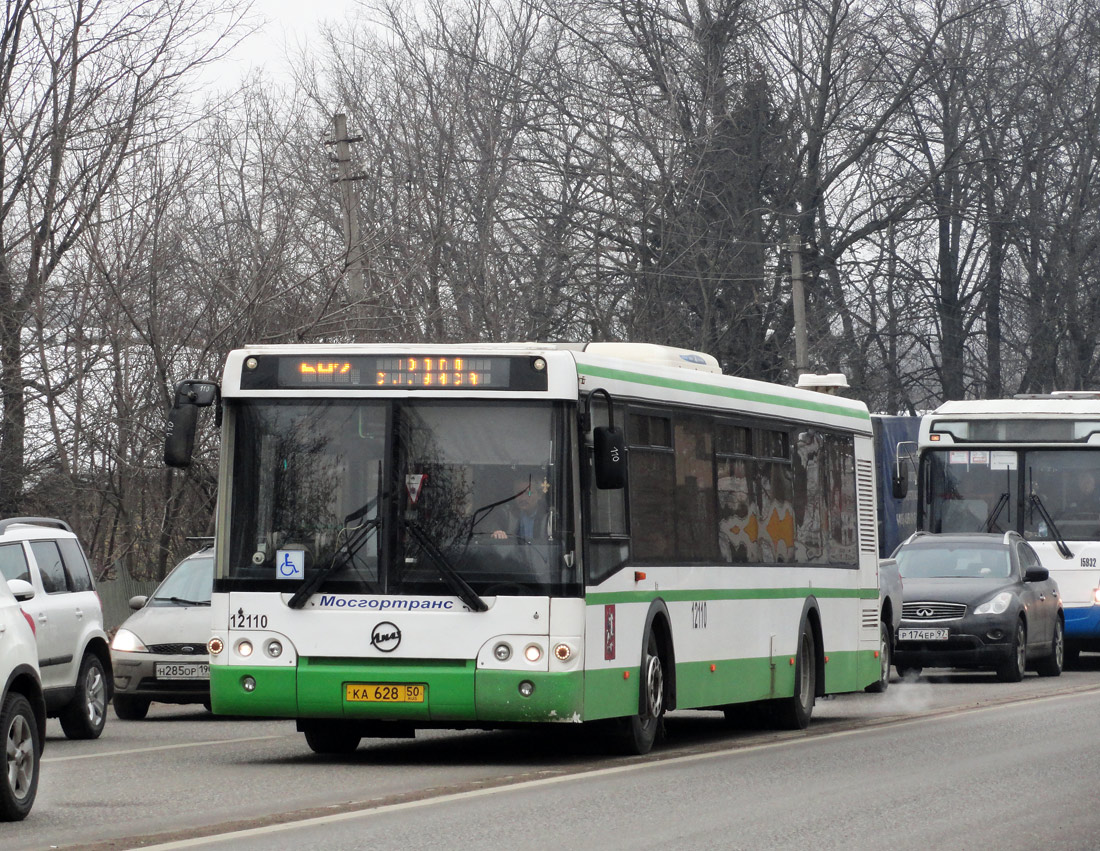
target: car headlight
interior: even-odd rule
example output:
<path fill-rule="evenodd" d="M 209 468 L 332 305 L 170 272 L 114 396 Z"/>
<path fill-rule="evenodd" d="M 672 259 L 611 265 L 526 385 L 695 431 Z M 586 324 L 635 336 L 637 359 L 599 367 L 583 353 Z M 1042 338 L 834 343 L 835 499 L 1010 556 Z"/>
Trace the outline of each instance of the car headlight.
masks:
<path fill-rule="evenodd" d="M 1009 607 L 1012 600 L 1012 595 L 1008 592 L 1001 592 L 991 599 L 975 608 L 974 614 L 1003 614 Z"/>
<path fill-rule="evenodd" d="M 136 634 L 129 630 L 124 628 L 119 628 L 116 633 L 111 642 L 111 649 L 123 652 L 149 652 L 146 647 Z"/>

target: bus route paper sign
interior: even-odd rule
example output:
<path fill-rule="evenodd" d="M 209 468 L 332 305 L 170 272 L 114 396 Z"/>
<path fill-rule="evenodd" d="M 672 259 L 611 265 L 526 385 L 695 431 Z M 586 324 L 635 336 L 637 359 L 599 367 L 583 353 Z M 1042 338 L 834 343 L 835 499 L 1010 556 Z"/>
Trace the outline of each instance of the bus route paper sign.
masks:
<path fill-rule="evenodd" d="M 302 579 L 304 575 L 304 566 L 305 554 L 304 550 L 276 550 L 276 579 Z"/>

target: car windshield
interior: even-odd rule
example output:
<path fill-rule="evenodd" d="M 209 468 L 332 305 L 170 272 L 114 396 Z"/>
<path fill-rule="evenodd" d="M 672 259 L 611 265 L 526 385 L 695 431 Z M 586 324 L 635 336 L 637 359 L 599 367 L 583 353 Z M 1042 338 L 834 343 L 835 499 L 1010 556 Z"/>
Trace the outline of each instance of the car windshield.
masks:
<path fill-rule="evenodd" d="M 233 433 L 229 556 L 223 576 L 234 588 L 333 593 L 405 595 L 454 594 L 465 582 L 464 601 L 472 595 L 581 593 L 572 551 L 567 475 L 562 468 L 563 419 L 560 407 L 542 403 L 323 399 L 243 402 L 232 406 Z"/>
<path fill-rule="evenodd" d="M 213 575 L 213 559 L 211 555 L 202 555 L 187 558 L 174 568 L 156 590 L 146 605 L 154 606 L 210 605 Z"/>
<path fill-rule="evenodd" d="M 916 545 L 900 548 L 895 555 L 900 575 L 905 579 L 928 578 L 1008 578 L 1011 574 L 1011 564 L 1008 550 L 1002 546 L 978 546 L 971 544 L 950 545 L 943 544 L 934 546 Z"/>

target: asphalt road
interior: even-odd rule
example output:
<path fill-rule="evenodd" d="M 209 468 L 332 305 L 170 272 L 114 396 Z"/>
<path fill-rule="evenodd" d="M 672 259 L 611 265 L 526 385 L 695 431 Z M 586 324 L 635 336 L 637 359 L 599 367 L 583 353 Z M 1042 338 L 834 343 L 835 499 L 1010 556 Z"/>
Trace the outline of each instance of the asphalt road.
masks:
<path fill-rule="evenodd" d="M 873 848 L 1089 848 L 1100 848 L 1100 767 L 1089 755 L 1100 736 L 1100 656 L 1085 655 L 1083 667 L 1051 680 L 1029 674 L 1021 684 L 998 683 L 991 675 L 935 671 L 913 682 L 895 681 L 884 695 L 848 695 L 818 702 L 809 730 L 785 733 L 728 727 L 720 713 L 675 713 L 667 720 L 668 739 L 647 758 L 608 758 L 590 738 L 519 731 L 426 733 L 413 740 L 369 741 L 350 757 L 324 758 L 311 754 L 292 722 L 218 719 L 198 707 L 155 706 L 145 722 L 123 722 L 112 716 L 101 739 L 91 742 L 69 742 L 51 720 L 38 799 L 27 821 L 0 826 L 0 848 L 11 849 L 177 847 L 288 848 L 534 848 Z"/>

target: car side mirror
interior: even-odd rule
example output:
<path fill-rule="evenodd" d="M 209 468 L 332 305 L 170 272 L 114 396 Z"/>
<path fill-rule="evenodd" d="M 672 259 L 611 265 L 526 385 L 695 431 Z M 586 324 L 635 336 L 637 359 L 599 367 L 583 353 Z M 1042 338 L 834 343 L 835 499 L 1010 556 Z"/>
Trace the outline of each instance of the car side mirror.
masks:
<path fill-rule="evenodd" d="M 135 611 L 139 610 L 145 606 L 148 599 L 147 595 L 135 595 L 129 599 L 128 606 Z"/>
<path fill-rule="evenodd" d="M 7 583 L 17 601 L 24 602 L 35 597 L 36 593 L 34 588 L 28 581 L 21 579 L 10 579 Z"/>
<path fill-rule="evenodd" d="M 1030 567 L 1025 571 L 1024 580 L 1026 582 L 1039 582 L 1047 580 L 1049 577 L 1049 571 L 1047 568 L 1039 566 L 1040 567 Z"/>

